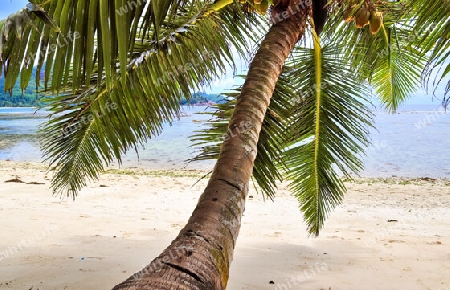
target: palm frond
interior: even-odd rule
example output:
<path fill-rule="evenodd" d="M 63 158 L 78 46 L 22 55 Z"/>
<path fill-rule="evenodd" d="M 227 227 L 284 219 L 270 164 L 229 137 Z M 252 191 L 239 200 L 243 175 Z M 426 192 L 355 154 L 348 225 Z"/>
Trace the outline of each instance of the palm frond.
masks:
<path fill-rule="evenodd" d="M 289 125 L 291 138 L 284 156 L 288 170 L 287 178 L 290 182 L 290 188 L 299 201 L 310 234 L 318 235 L 328 213 L 341 202 L 345 188 L 338 174 L 343 174 L 347 176 L 352 172 L 357 172 L 363 167 L 359 157 L 368 143 L 368 128 L 372 122 L 372 115 L 367 106 L 367 88 L 359 82 L 354 73 L 344 60 L 341 51 L 329 44 L 320 49 L 317 42 L 314 48 L 299 48 L 294 54 L 290 79 L 294 81 L 294 86 L 302 92 L 296 114 Z"/>
<path fill-rule="evenodd" d="M 373 35 L 368 26 L 358 30 L 353 23 L 343 23 L 341 12 L 336 15 L 339 19 L 334 20 L 326 30 L 328 36 L 332 42 L 345 46 L 345 59 L 351 60 L 351 66 L 357 73 L 357 77 L 361 82 L 368 81 L 375 91 L 381 102 L 388 111 L 394 111 L 420 86 L 421 72 L 425 67 L 427 59 L 426 55 L 417 47 L 418 41 L 417 34 L 408 15 L 410 9 L 402 3 L 392 2 L 377 5 L 377 9 L 383 12 L 383 24 L 380 31 Z"/>
<path fill-rule="evenodd" d="M 420 49 L 425 53 L 429 54 L 430 60 L 424 73 L 424 81 L 427 86 L 432 86 L 436 88 L 440 83 L 447 81 L 446 89 L 445 90 L 443 104 L 447 102 L 446 97 L 450 92 L 450 63 L 447 61 L 450 56 L 450 5 L 449 1 L 442 0 L 434 1 L 413 1 L 411 5 L 415 13 L 413 16 L 415 20 L 414 23 L 414 28 L 417 32 Z M 433 73 L 435 79 L 430 83 Z"/>
<path fill-rule="evenodd" d="M 210 107 L 211 110 L 199 113 L 209 115 L 208 126 L 200 130 L 194 131 L 194 134 L 190 138 L 192 146 L 201 149 L 200 153 L 191 160 L 193 162 L 201 160 L 213 160 L 218 159 L 220 151 L 220 147 L 227 136 L 229 119 L 230 121 L 235 106 L 237 97 L 239 94 L 239 89 L 233 92 L 222 93 L 223 101 Z"/>
<path fill-rule="evenodd" d="M 271 103 L 265 117 L 257 146 L 257 155 L 255 160 L 252 178 L 261 190 L 262 195 L 271 199 L 275 197 L 278 182 L 283 180 L 282 174 L 285 169 L 282 158 L 283 148 L 285 141 L 289 136 L 284 135 L 288 131 L 286 126 L 288 121 L 292 116 L 293 103 L 295 103 L 295 91 L 286 75 L 282 74 L 277 83 L 271 101 Z M 227 98 L 225 103 L 214 106 L 214 111 L 210 113 L 212 117 L 207 128 L 198 131 L 190 138 L 193 142 L 193 146 L 201 147 L 201 153 L 192 160 L 218 159 L 222 142 L 226 138 L 232 138 L 235 134 L 239 134 L 244 128 L 228 128 L 228 122 L 233 112 L 236 103 L 236 99 L 240 92 L 240 88 L 236 88 L 235 92 L 224 94 Z"/>
<path fill-rule="evenodd" d="M 373 65 L 373 69 L 369 78 L 370 83 L 373 87 L 388 111 L 397 109 L 412 93 L 416 91 L 420 84 L 421 74 L 426 64 L 426 56 L 421 53 L 409 40 L 414 32 L 412 27 L 407 27 L 406 22 L 401 26 L 394 25 L 386 29 L 386 45 L 382 49 L 377 52 L 377 57 Z"/>
<path fill-rule="evenodd" d="M 226 64 L 233 64 L 233 57 L 230 48 L 231 43 L 238 44 L 244 52 L 253 36 L 250 27 L 260 22 L 260 18 L 250 17 L 239 10 L 239 5 L 223 8 L 220 14 L 208 12 L 210 5 L 199 1 L 188 3 L 174 1 L 162 20 L 155 16 L 154 6 L 128 8 L 128 13 L 120 9 L 121 1 L 105 1 L 99 0 L 86 3 L 71 1 L 52 1 L 41 8 L 54 17 L 61 30 L 60 38 L 50 30 L 39 37 L 26 38 L 17 48 L 24 48 L 37 39 L 47 47 L 61 40 L 61 36 L 75 34 L 77 27 L 91 28 L 87 23 L 95 27 L 77 35 L 82 41 L 74 39 L 54 51 L 50 49 L 38 63 L 46 67 L 46 82 L 51 81 L 50 90 L 59 92 L 58 96 L 48 98 L 49 108 L 54 114 L 53 119 L 41 128 L 44 157 L 56 172 L 52 184 L 56 192 L 75 196 L 78 190 L 85 185 L 85 179 L 96 178 L 104 165 L 116 159 L 120 162 L 122 154 L 160 132 L 165 122 L 171 122 L 179 108 L 179 102 L 182 97 L 190 98 L 191 92 L 200 90 L 225 71 Z M 17 60 L 12 67 L 18 72 L 23 68 Z M 123 41 L 124 31 L 119 25 L 125 25 L 128 41 Z M 65 16 L 57 17 L 64 10 L 70 17 Z M 126 67 L 122 66 L 126 49 Z M 49 70 L 53 76 L 52 80 L 47 75 Z M 232 16 L 237 23 L 228 21 Z M 159 22 L 158 30 L 153 26 Z M 11 54 L 6 58 L 9 64 Z M 55 62 L 48 59 L 54 56 Z"/>

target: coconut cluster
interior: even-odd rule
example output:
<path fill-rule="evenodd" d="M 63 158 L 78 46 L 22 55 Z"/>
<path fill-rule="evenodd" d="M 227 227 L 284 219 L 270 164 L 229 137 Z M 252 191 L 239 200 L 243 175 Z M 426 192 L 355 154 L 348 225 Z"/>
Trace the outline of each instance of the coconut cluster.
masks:
<path fill-rule="evenodd" d="M 355 21 L 356 28 L 362 28 L 367 25 L 369 25 L 372 34 L 376 34 L 380 29 L 383 23 L 383 17 L 381 12 L 378 12 L 376 6 L 370 1 L 363 0 L 365 1 L 355 0 L 357 1 L 348 1 L 347 5 L 344 9 L 344 20 L 347 22 Z"/>

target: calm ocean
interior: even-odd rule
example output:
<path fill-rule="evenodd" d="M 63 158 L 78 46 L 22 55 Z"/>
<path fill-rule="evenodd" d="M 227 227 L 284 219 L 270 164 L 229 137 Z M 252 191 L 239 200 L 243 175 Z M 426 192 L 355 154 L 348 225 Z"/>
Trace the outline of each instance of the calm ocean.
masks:
<path fill-rule="evenodd" d="M 450 138 L 450 113 L 445 114 L 442 108 L 437 105 L 405 106 L 398 110 L 397 114 L 388 114 L 382 111 L 376 112 L 376 124 L 377 130 L 373 130 L 371 135 L 372 145 L 364 158 L 365 169 L 360 175 L 366 177 L 419 177 L 450 178 L 450 156 L 449 152 Z M 212 168 L 214 161 L 204 161 L 187 164 L 185 160 L 192 158 L 196 152 L 192 147 L 188 137 L 196 130 L 200 129 L 208 118 L 208 115 L 195 114 L 204 111 L 207 107 L 184 107 L 186 116 L 166 127 L 162 134 L 148 141 L 139 152 L 139 159 L 134 150 L 124 157 L 123 167 L 142 167 L 152 169 L 178 169 L 182 168 L 207 170 Z M 0 159 L 18 161 L 39 162 L 41 156 L 36 135 L 38 125 L 45 121 L 46 112 L 36 112 L 30 108 L 0 108 Z"/>

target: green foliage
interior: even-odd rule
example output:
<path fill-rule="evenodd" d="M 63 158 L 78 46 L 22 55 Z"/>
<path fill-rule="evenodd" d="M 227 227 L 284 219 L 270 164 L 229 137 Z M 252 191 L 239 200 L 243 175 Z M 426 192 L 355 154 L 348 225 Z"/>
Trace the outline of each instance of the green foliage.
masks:
<path fill-rule="evenodd" d="M 121 159 L 122 154 L 159 133 L 164 123 L 173 120 L 181 103 L 206 99 L 204 95 L 194 94 L 223 74 L 227 65 L 235 66 L 231 45 L 244 57 L 267 27 L 267 21 L 246 10 L 237 1 L 165 0 L 137 1 L 113 0 L 50 1 L 30 1 L 34 4 L 0 23 L 0 72 L 5 74 L 5 90 L 12 90 L 20 75 L 20 88 L 25 89 L 33 75 L 32 66 L 37 58 L 38 67 L 34 79 L 52 96 L 46 99 L 49 109 L 55 113 L 54 117 L 41 128 L 43 152 L 55 171 L 52 185 L 55 192 L 75 196 L 88 179 L 96 179 L 106 163 Z M 310 234 L 317 235 L 328 213 L 341 201 L 345 189 L 339 177 L 361 169 L 360 155 L 368 142 L 367 128 L 373 123 L 367 102 L 369 84 L 389 110 L 394 110 L 415 90 L 423 72 L 428 76 L 435 71 L 440 82 L 450 75 L 450 67 L 446 61 L 450 53 L 450 7 L 447 0 L 375 2 L 385 19 L 379 34 L 372 35 L 368 27 L 356 29 L 353 23 L 343 23 L 341 1 L 330 1 L 330 17 L 322 35 L 325 45 L 320 47 L 318 38 L 306 37 L 303 46 L 297 47 L 279 79 L 259 137 L 253 178 L 269 198 L 275 197 L 277 181 L 288 180 L 304 214 Z M 217 113 L 208 130 L 199 133 L 192 139 L 205 149 L 198 159 L 217 158 L 239 91 L 228 95 L 228 101 L 217 106 Z"/>
<path fill-rule="evenodd" d="M 253 178 L 266 197 L 272 198 L 276 196 L 277 182 L 287 180 L 293 193 L 298 199 L 311 235 L 317 235 L 328 213 L 341 202 L 345 188 L 339 176 L 343 174 L 350 178 L 350 172 L 359 172 L 362 168 L 360 157 L 368 143 L 368 129 L 374 121 L 368 105 L 368 87 L 357 81 L 357 77 L 346 62 L 343 53 L 337 48 L 327 43 L 316 56 L 315 49 L 297 48 L 286 65 L 278 81 L 262 127 L 258 143 L 258 151 L 254 167 Z M 228 122 L 232 114 L 239 91 L 228 95 L 228 102 L 215 106 L 215 111 L 209 127 L 196 133 L 192 138 L 196 146 L 203 146 L 203 151 L 196 159 L 217 159 L 221 144 L 228 129 Z M 318 55 L 320 59 L 316 64 Z"/>
<path fill-rule="evenodd" d="M 190 101 L 193 91 L 200 91 L 223 73 L 227 64 L 234 64 L 230 47 L 234 43 L 242 54 L 254 36 L 251 27 L 261 22 L 256 17 L 246 17 L 236 4 L 223 9 L 222 14 L 210 13 L 210 4 L 199 0 L 189 2 L 164 0 L 152 2 L 147 6 L 145 1 L 137 1 L 135 6 L 124 0 L 112 1 L 97 0 L 87 1 L 55 1 L 47 1 L 36 9 L 47 12 L 58 26 L 44 24 L 37 20 L 37 29 L 44 32 L 37 35 L 31 25 L 15 26 L 9 30 L 9 37 L 0 42 L 10 48 L 1 54 L 1 61 L 7 64 L 5 90 L 10 89 L 20 71 L 25 72 L 29 66 L 20 66 L 20 58 L 38 56 L 37 82 L 41 76 L 40 69 L 45 67 L 44 86 L 51 96 L 44 100 L 49 103 L 48 108 L 55 116 L 40 129 L 44 157 L 55 171 L 52 185 L 55 192 L 75 196 L 88 179 L 95 179 L 107 164 L 117 159 L 120 163 L 122 154 L 160 133 L 165 122 L 169 122 L 177 116 L 183 96 Z M 23 10 L 18 17 L 28 15 L 34 11 Z M 33 46 L 37 42 L 42 43 L 40 47 Z M 25 28 L 19 33 L 18 27 Z"/>
<path fill-rule="evenodd" d="M 0 107 L 32 107 L 45 105 L 39 100 L 42 96 L 41 94 L 36 92 L 35 87 L 34 81 L 32 81 L 30 85 L 22 91 L 20 87 L 20 83 L 18 81 L 10 92 L 4 92 L 2 89 L 0 92 Z M 4 84 L 5 80 L 3 77 L 0 77 L 0 88 L 4 88 Z M 36 70 L 32 70 L 32 76 L 35 77 Z"/>
<path fill-rule="evenodd" d="M 272 97 L 270 105 L 265 117 L 257 146 L 257 154 L 252 178 L 261 190 L 263 195 L 272 199 L 276 196 L 277 182 L 284 180 L 282 174 L 285 169 L 283 157 L 284 144 L 290 140 L 289 131 L 287 126 L 290 119 L 296 116 L 294 113 L 297 100 L 296 89 L 292 85 L 288 73 L 289 69 L 287 66 L 279 79 Z M 228 131 L 228 123 L 234 110 L 238 95 L 239 97 L 241 86 L 233 92 L 224 94 L 227 98 L 225 103 L 214 105 L 212 112 L 206 112 L 203 114 L 211 114 L 211 120 L 208 127 L 195 133 L 191 138 L 194 146 L 202 147 L 202 152 L 193 159 L 198 160 L 217 159 L 219 155 L 221 145 Z"/>
<path fill-rule="evenodd" d="M 193 94 L 192 95 L 188 100 L 187 98 L 183 96 L 180 101 L 180 105 L 202 105 L 215 104 L 224 102 L 224 97 L 219 94 L 210 94 L 198 92 Z"/>
<path fill-rule="evenodd" d="M 426 86 L 430 85 L 435 87 L 438 84 L 447 81 L 445 92 L 446 98 L 443 99 L 443 105 L 447 107 L 450 103 L 450 63 L 448 59 L 450 55 L 450 1 L 446 0 L 439 0 L 435 1 L 412 1 L 412 11 L 419 11 L 416 16 L 412 13 L 412 17 L 415 17 L 414 28 L 417 31 L 419 47 L 424 53 L 430 53 L 430 61 L 427 65 L 425 72 L 425 80 L 424 82 Z M 433 73 L 436 73 L 433 82 L 429 82 L 432 77 Z"/>
<path fill-rule="evenodd" d="M 10 92 L 6 92 L 0 91 L 0 107 L 22 107 L 41 106 L 45 106 L 45 103 L 40 100 L 46 96 L 42 93 L 41 93 L 34 88 L 36 87 L 35 83 L 37 68 L 33 67 L 31 76 L 30 83 L 23 91 L 20 87 L 21 80 L 18 81 Z M 222 96 L 218 94 L 210 94 L 198 92 L 193 94 L 188 100 L 186 97 L 182 96 L 179 102 L 180 105 L 199 105 L 213 103 L 219 103 L 224 101 Z M 0 77 L 0 88 L 4 88 L 5 78 Z"/>
<path fill-rule="evenodd" d="M 330 41 L 342 47 L 345 54 L 345 59 L 349 60 L 351 65 L 357 72 L 357 76 L 361 82 L 369 81 L 377 96 L 388 111 L 394 111 L 413 93 L 419 88 L 421 77 L 421 73 L 426 66 L 427 60 L 426 54 L 418 48 L 419 42 L 418 31 L 411 21 L 411 17 L 407 17 L 410 10 L 404 3 L 392 2 L 387 2 L 377 6 L 383 14 L 384 24 L 378 34 L 372 35 L 368 26 L 362 29 L 356 29 L 353 23 L 342 23 L 342 10 L 336 11 L 327 27 L 326 31 Z"/>
<path fill-rule="evenodd" d="M 363 154 L 365 147 L 369 145 L 368 129 L 373 122 L 373 117 L 368 106 L 368 91 L 364 84 L 359 83 L 354 73 L 346 62 L 340 49 L 335 47 L 331 44 L 327 44 L 322 48 L 317 46 L 313 49 L 299 49 L 293 54 L 301 60 L 292 65 L 292 70 L 289 75 L 295 82 L 294 86 L 303 92 L 296 115 L 288 126 L 293 141 L 286 144 L 286 150 L 284 156 L 288 170 L 287 178 L 290 182 L 290 188 L 298 199 L 308 227 L 310 234 L 318 235 L 328 213 L 341 202 L 345 191 L 344 185 L 340 178 L 341 174 L 349 177 L 352 172 L 359 172 L 363 166 L 359 156 Z"/>

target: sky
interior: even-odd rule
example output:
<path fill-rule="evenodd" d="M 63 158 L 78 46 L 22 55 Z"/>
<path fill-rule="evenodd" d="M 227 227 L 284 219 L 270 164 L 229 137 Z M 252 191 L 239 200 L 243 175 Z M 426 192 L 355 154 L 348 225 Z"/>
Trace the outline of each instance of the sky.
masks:
<path fill-rule="evenodd" d="M 415 93 L 407 100 L 405 104 L 410 105 L 422 104 L 431 105 L 439 105 L 442 96 L 444 91 L 444 85 L 441 85 L 436 91 L 436 97 L 433 98 L 432 93 L 427 94 L 423 89 L 420 89 Z M 229 68 L 226 74 L 221 79 L 216 81 L 212 84 L 210 88 L 206 88 L 204 92 L 211 93 L 220 93 L 232 88 L 243 83 L 242 78 L 233 77 L 233 72 L 231 68 Z M 18 11 L 23 8 L 25 8 L 28 1 L 26 0 L 0 0 L 0 19 L 5 19 L 8 15 Z M 237 63 L 237 69 L 236 73 L 241 74 L 245 72 L 246 66 L 240 59 Z"/>
<path fill-rule="evenodd" d="M 23 8 L 25 8 L 28 2 L 29 1 L 23 0 L 0 0 L 0 19 L 4 19 L 8 17 L 7 16 L 20 10 Z"/>

